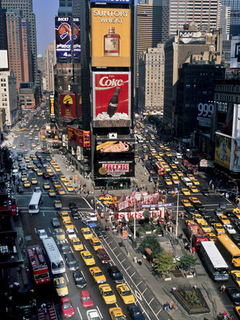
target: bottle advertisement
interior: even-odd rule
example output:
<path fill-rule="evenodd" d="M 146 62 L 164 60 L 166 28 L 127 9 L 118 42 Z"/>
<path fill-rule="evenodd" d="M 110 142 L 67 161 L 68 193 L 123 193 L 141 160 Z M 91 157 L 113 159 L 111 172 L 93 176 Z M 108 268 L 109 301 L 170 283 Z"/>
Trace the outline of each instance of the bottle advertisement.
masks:
<path fill-rule="evenodd" d="M 91 12 L 92 14 L 92 24 L 91 28 L 92 32 L 91 36 L 92 38 L 92 67 L 130 67 L 130 42 L 131 14 L 131 10 L 122 8 L 116 9 L 104 8 L 93 8 Z"/>
<path fill-rule="evenodd" d="M 130 72 L 93 72 L 93 123 L 94 127 L 125 127 L 130 125 L 130 111 L 131 91 Z"/>

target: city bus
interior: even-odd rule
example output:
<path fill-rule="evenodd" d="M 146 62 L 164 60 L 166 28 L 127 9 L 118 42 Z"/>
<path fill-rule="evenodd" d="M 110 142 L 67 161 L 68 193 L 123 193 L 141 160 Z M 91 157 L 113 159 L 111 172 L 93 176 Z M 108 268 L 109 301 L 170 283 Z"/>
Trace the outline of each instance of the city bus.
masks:
<path fill-rule="evenodd" d="M 213 280 L 218 281 L 226 281 L 229 279 L 228 270 L 228 266 L 221 254 L 213 241 L 202 241 L 200 245 L 200 256 L 202 261 L 209 272 Z"/>
<path fill-rule="evenodd" d="M 53 275 L 57 274 L 61 274 L 65 272 L 66 270 L 65 266 L 64 261 L 54 240 L 52 237 L 47 237 L 49 238 L 43 238 L 42 240 L 44 248 L 45 248 L 46 254 L 49 260 L 50 264 L 51 271 Z"/>
<path fill-rule="evenodd" d="M 240 267 L 240 250 L 236 244 L 225 234 L 220 234 L 222 235 L 218 235 L 217 238 L 216 244 L 223 255 L 227 257 L 227 258 L 231 263 L 234 267 Z"/>
<path fill-rule="evenodd" d="M 49 283 L 50 279 L 48 267 L 43 254 L 42 249 L 39 245 L 33 245 L 27 247 L 27 250 L 33 274 L 34 281 L 36 285 L 41 284 Z"/>
<path fill-rule="evenodd" d="M 32 196 L 30 201 L 28 211 L 29 209 L 29 214 L 38 214 L 39 212 L 40 204 L 42 201 L 42 193 L 40 188 L 35 188 Z"/>

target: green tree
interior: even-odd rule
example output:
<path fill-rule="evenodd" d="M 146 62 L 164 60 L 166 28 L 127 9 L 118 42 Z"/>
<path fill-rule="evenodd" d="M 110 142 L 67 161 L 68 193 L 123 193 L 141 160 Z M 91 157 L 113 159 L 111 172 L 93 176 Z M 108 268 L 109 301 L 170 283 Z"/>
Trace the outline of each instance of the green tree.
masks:
<path fill-rule="evenodd" d="M 194 267 L 196 263 L 197 259 L 194 255 L 186 253 L 185 252 L 184 256 L 181 257 L 179 263 L 181 265 L 187 266 L 190 267 Z"/>
<path fill-rule="evenodd" d="M 152 258 L 153 258 L 158 254 L 162 252 L 163 250 L 158 241 L 155 237 L 150 236 L 146 236 L 143 240 L 139 246 L 139 250 L 142 252 L 144 252 L 144 249 L 147 248 L 151 249 L 152 251 Z"/>
<path fill-rule="evenodd" d="M 159 272 L 160 274 L 164 275 L 175 269 L 176 265 L 173 260 L 173 256 L 168 254 L 168 253 L 161 252 L 155 257 L 154 262 L 154 267 L 155 271 Z"/>

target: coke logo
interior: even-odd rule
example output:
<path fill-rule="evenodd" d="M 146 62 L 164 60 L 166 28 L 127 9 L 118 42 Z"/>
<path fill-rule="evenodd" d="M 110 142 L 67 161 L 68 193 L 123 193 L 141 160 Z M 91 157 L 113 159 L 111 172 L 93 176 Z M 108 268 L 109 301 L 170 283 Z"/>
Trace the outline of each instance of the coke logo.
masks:
<path fill-rule="evenodd" d="M 105 87 L 118 87 L 123 85 L 124 83 L 125 82 L 121 79 L 110 79 L 107 77 L 102 77 L 99 82 L 100 86 Z"/>

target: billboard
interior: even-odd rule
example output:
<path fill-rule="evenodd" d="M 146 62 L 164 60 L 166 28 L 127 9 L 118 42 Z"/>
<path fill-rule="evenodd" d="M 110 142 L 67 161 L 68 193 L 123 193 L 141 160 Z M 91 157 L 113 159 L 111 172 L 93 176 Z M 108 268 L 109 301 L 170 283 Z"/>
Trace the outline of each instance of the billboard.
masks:
<path fill-rule="evenodd" d="M 214 111 L 214 103 L 200 102 L 199 102 L 197 106 L 198 110 L 197 118 L 199 127 L 200 126 L 207 127 L 211 127 L 211 117 Z"/>
<path fill-rule="evenodd" d="M 80 34 L 80 19 L 78 18 L 73 18 L 73 46 L 74 58 L 80 58 L 81 52 Z"/>
<path fill-rule="evenodd" d="M 93 75 L 93 127 L 125 127 L 130 125 L 131 107 L 131 87 L 130 72 L 94 72 Z"/>
<path fill-rule="evenodd" d="M 54 95 L 50 95 L 50 117 L 51 117 L 55 116 L 54 109 Z"/>
<path fill-rule="evenodd" d="M 71 33 L 71 17 L 55 17 L 55 28 L 56 48 L 56 54 L 57 58 L 64 58 L 71 57 L 71 45 L 72 47 L 71 38 L 72 40 Z"/>
<path fill-rule="evenodd" d="M 129 177 L 133 176 L 134 165 L 133 161 L 98 161 L 97 166 L 97 172 L 98 177 Z"/>
<path fill-rule="evenodd" d="M 232 149 L 231 158 L 231 165 L 230 170 L 232 170 L 234 172 L 240 172 L 240 163 L 239 159 L 240 155 L 240 139 L 232 139 L 232 146 L 231 151 Z"/>
<path fill-rule="evenodd" d="M 230 67 L 232 69 L 239 69 L 240 67 L 240 37 L 239 35 L 237 36 L 233 36 L 231 40 L 231 50 Z"/>
<path fill-rule="evenodd" d="M 130 38 L 131 16 L 131 10 L 122 8 L 92 8 L 91 13 L 92 22 L 91 27 L 92 51 L 92 67 L 130 67 Z"/>
<path fill-rule="evenodd" d="M 232 141 L 231 137 L 227 136 L 228 135 L 221 134 L 216 132 L 215 137 L 215 155 L 214 159 L 215 163 L 230 170 L 231 153 Z"/>
<path fill-rule="evenodd" d="M 204 31 L 179 31 L 179 43 L 182 44 L 206 44 L 206 32 Z"/>
<path fill-rule="evenodd" d="M 76 97 L 74 93 L 67 93 L 65 94 L 61 93 L 60 96 L 61 115 L 63 117 L 76 119 Z"/>
<path fill-rule="evenodd" d="M 67 133 L 68 139 L 69 141 L 75 143 L 73 144 L 79 145 L 83 147 L 90 147 L 90 131 L 84 131 L 80 129 L 75 128 L 70 126 L 67 126 Z"/>
<path fill-rule="evenodd" d="M 106 141 L 96 141 L 96 152 L 99 153 L 119 153 L 134 152 L 135 148 L 135 142 L 133 141 L 113 140 L 110 140 Z"/>
<path fill-rule="evenodd" d="M 91 0 L 91 2 L 104 3 L 109 3 L 120 4 L 124 3 L 122 4 L 131 4 L 131 0 Z"/>

